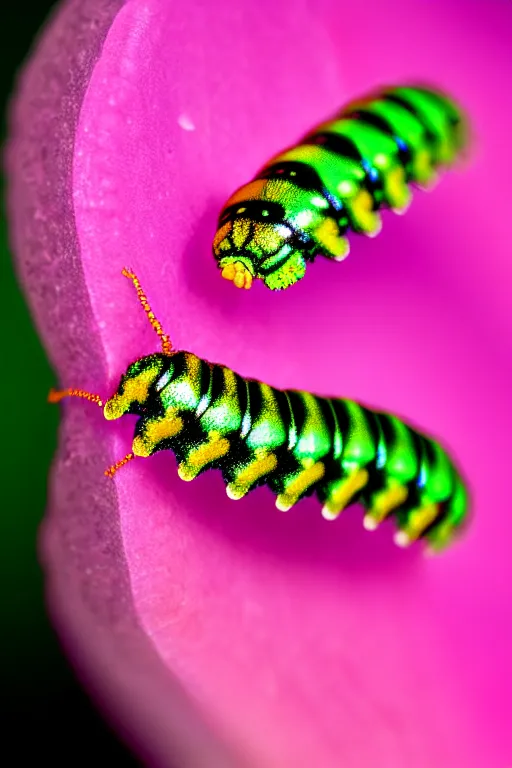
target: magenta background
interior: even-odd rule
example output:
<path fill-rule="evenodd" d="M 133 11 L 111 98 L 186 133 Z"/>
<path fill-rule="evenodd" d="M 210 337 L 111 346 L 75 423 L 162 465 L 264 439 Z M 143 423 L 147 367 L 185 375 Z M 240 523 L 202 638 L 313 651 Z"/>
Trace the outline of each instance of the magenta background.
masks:
<path fill-rule="evenodd" d="M 309 499 L 287 514 L 278 513 L 266 488 L 235 504 L 226 498 L 220 475 L 211 473 L 188 485 L 179 480 L 169 454 L 134 462 L 117 475 L 109 515 L 119 515 L 120 553 L 114 563 L 128 576 L 130 596 L 141 629 L 215 732 L 255 765 L 417 768 L 505 768 L 512 758 L 510 683 L 511 593 L 509 482 L 510 282 L 508 194 L 512 119 L 505 95 L 510 92 L 512 8 L 505 2 L 382 3 L 356 8 L 347 3 L 271 2 L 170 3 L 163 0 L 129 0 L 115 18 L 91 74 L 81 108 L 67 177 L 75 211 L 53 237 L 65 237 L 81 266 L 93 317 L 80 320 L 84 297 L 76 297 L 78 321 L 94 341 L 98 364 L 77 366 L 33 297 L 35 312 L 64 385 L 86 386 L 108 395 L 129 361 L 158 348 L 120 268 L 133 266 L 175 345 L 272 384 L 355 398 L 397 413 L 443 439 L 460 462 L 474 496 L 474 521 L 466 537 L 440 558 L 424 559 L 418 546 L 404 553 L 393 546 L 390 525 L 372 535 L 362 530 L 360 509 L 352 508 L 333 524 L 321 519 L 318 502 Z M 375 241 L 352 237 L 352 253 L 342 265 L 318 260 L 301 283 L 282 294 L 272 294 L 259 284 L 246 293 L 221 280 L 209 250 L 221 202 L 269 156 L 345 101 L 379 84 L 417 78 L 440 84 L 462 102 L 473 119 L 477 146 L 470 166 L 445 177 L 431 195 L 417 193 L 406 217 L 385 214 L 383 231 Z M 128 451 L 133 424 L 105 425 L 99 413 L 75 402 L 66 404 L 66 414 L 83 408 L 100 442 L 82 442 L 69 461 L 85 456 L 87 480 L 104 488 L 97 460 L 98 444 L 111 462 Z M 56 541 L 75 519 L 71 509 L 49 518 L 44 541 L 48 572 L 56 580 L 66 558 L 71 587 L 54 588 L 70 625 L 85 569 Z M 108 547 L 107 530 L 77 539 L 85 563 L 95 534 L 98 546 Z M 22 255 L 28 235 L 18 224 L 18 249 Z M 82 526 L 89 512 L 84 498 L 77 497 Z M 151 697 L 151 677 L 146 675 L 144 696 Z M 116 682 L 112 682 L 111 707 L 116 708 Z M 196 130 L 182 128 L 184 115 Z"/>

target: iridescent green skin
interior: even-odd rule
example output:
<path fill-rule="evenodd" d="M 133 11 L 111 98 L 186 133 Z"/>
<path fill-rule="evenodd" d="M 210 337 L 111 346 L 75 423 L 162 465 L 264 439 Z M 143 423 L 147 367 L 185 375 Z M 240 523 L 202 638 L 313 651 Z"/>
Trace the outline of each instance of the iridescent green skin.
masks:
<path fill-rule="evenodd" d="M 380 231 L 381 221 L 377 210 L 388 207 L 400 213 L 409 205 L 411 195 L 409 185 L 428 186 L 434 181 L 437 168 L 452 165 L 466 145 L 466 125 L 461 112 L 447 97 L 433 90 L 413 87 L 396 87 L 386 89 L 348 105 L 331 120 L 317 127 L 295 146 L 271 159 L 254 179 L 234 193 L 221 212 L 213 246 L 214 254 L 223 275 L 240 287 L 250 287 L 253 279 L 260 278 L 272 291 L 287 288 L 305 276 L 306 264 L 319 255 L 340 261 L 348 255 L 349 245 L 345 235 L 350 230 L 373 237 Z"/>
<path fill-rule="evenodd" d="M 467 494 L 458 473 L 442 448 L 434 441 L 420 435 L 394 416 L 374 412 L 350 400 L 321 398 L 304 392 L 277 390 L 255 380 L 246 380 L 227 368 L 201 360 L 189 352 L 178 352 L 168 355 L 160 353 L 141 358 L 131 365 L 122 377 L 117 391 L 104 407 L 106 419 L 115 419 L 127 414 L 138 414 L 132 451 L 138 456 L 149 456 L 160 450 L 172 450 L 178 459 L 178 474 L 187 481 L 210 468 L 220 468 L 230 498 L 240 498 L 257 486 L 265 483 L 277 496 L 276 506 L 287 510 L 301 498 L 315 493 L 324 505 L 323 514 L 332 520 L 347 505 L 359 500 L 367 510 L 365 523 L 371 529 L 391 514 L 396 519 L 402 539 L 397 543 L 406 544 L 419 538 L 426 538 L 434 549 L 442 549 L 460 528 L 466 516 Z"/>

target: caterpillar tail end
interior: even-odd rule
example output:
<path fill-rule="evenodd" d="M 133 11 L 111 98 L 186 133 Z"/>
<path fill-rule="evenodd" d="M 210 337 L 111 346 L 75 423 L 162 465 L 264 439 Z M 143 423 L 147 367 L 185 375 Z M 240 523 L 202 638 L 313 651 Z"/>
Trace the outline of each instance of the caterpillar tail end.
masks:
<path fill-rule="evenodd" d="M 222 269 L 221 276 L 225 279 L 234 283 L 237 288 L 241 288 L 247 290 L 251 288 L 253 280 L 253 276 L 244 264 L 238 261 L 227 263 Z"/>
<path fill-rule="evenodd" d="M 461 536 L 463 529 L 457 529 L 448 521 L 445 522 L 436 527 L 434 531 L 427 535 L 427 546 L 424 553 L 428 556 L 435 556 L 442 553 L 456 540 Z"/>

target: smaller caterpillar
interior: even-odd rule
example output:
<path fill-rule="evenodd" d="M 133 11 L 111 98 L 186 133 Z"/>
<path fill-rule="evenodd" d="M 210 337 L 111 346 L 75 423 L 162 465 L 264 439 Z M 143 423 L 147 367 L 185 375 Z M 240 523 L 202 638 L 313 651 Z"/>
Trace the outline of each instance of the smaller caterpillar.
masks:
<path fill-rule="evenodd" d="M 408 207 L 411 197 L 410 184 L 426 188 L 434 182 L 437 168 L 452 165 L 467 143 L 466 125 L 461 112 L 447 97 L 431 89 L 416 87 L 395 87 L 386 89 L 349 104 L 330 120 L 319 125 L 294 146 L 272 158 L 252 180 L 240 188 L 230 197 L 221 211 L 212 249 L 223 277 L 241 288 L 250 288 L 254 278 L 260 279 L 272 290 L 286 289 L 304 277 L 307 263 L 321 255 L 339 262 L 349 254 L 349 244 L 345 235 L 349 230 L 374 237 L 381 229 L 380 208 L 390 208 L 400 214 Z"/>
<path fill-rule="evenodd" d="M 147 457 L 161 450 L 172 450 L 178 459 L 178 475 L 184 480 L 191 480 L 210 467 L 221 470 L 229 498 L 240 499 L 257 486 L 265 484 L 275 493 L 278 510 L 288 510 L 304 497 L 315 493 L 323 504 L 323 517 L 334 520 L 346 506 L 359 500 L 366 509 L 364 527 L 374 529 L 392 514 L 398 523 L 397 544 L 405 546 L 420 538 L 427 539 L 432 550 L 439 550 L 448 544 L 463 524 L 467 511 L 467 491 L 452 462 L 437 442 L 423 436 L 392 415 L 375 412 L 350 400 L 326 398 L 291 390 L 278 390 L 255 380 L 245 379 L 226 367 L 205 361 L 190 352 L 173 350 L 169 337 L 152 311 L 136 275 L 126 268 L 122 273 L 132 281 L 148 318 L 161 341 L 162 351 L 135 360 L 123 374 L 116 392 L 104 403 L 100 396 L 76 388 L 50 392 L 49 402 L 58 402 L 67 395 L 84 398 L 102 406 L 106 420 L 115 420 L 127 414 L 138 415 L 131 452 L 104 472 L 109 477 L 135 457 Z"/>

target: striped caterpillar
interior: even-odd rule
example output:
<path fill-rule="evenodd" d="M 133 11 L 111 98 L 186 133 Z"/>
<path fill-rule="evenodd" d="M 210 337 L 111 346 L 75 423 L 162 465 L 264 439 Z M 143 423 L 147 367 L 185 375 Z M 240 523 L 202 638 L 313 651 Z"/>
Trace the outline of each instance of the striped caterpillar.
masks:
<path fill-rule="evenodd" d="M 284 289 L 299 281 L 305 274 L 307 263 L 321 255 L 339 262 L 348 255 L 349 245 L 346 234 L 349 230 L 374 237 L 381 229 L 380 208 L 390 208 L 398 213 L 405 211 L 411 199 L 410 183 L 427 189 L 435 181 L 437 167 L 451 166 L 466 145 L 466 124 L 461 112 L 447 97 L 430 89 L 415 87 L 396 87 L 385 89 L 349 104 L 330 120 L 319 125 L 295 145 L 270 159 L 254 179 L 237 190 L 229 199 L 221 211 L 212 250 L 224 277 L 240 288 L 250 288 L 254 278 L 260 279 L 272 290 Z"/>
<path fill-rule="evenodd" d="M 160 450 L 173 450 L 178 462 L 178 475 L 184 480 L 191 480 L 207 469 L 220 468 L 229 498 L 240 499 L 258 485 L 267 485 L 276 496 L 276 507 L 287 511 L 302 498 L 315 493 L 323 505 L 323 517 L 333 520 L 347 506 L 359 500 L 366 509 L 365 528 L 374 529 L 391 514 L 399 526 L 394 540 L 403 547 L 420 538 L 427 539 L 432 550 L 439 550 L 449 543 L 466 518 L 467 492 L 452 462 L 436 441 L 421 435 L 394 416 L 373 411 L 350 400 L 325 398 L 304 392 L 276 389 L 258 381 L 244 378 L 224 366 L 203 361 L 191 352 L 173 350 L 169 339 L 153 313 L 136 275 L 128 269 L 122 273 L 134 283 L 138 298 L 162 343 L 162 351 L 135 360 L 122 376 L 116 392 L 104 404 L 100 396 L 72 388 L 49 393 L 50 403 L 68 396 L 82 397 L 98 404 L 109 421 L 130 413 L 138 416 L 131 452 L 104 472 L 109 477 L 134 457 L 148 457 Z"/>

